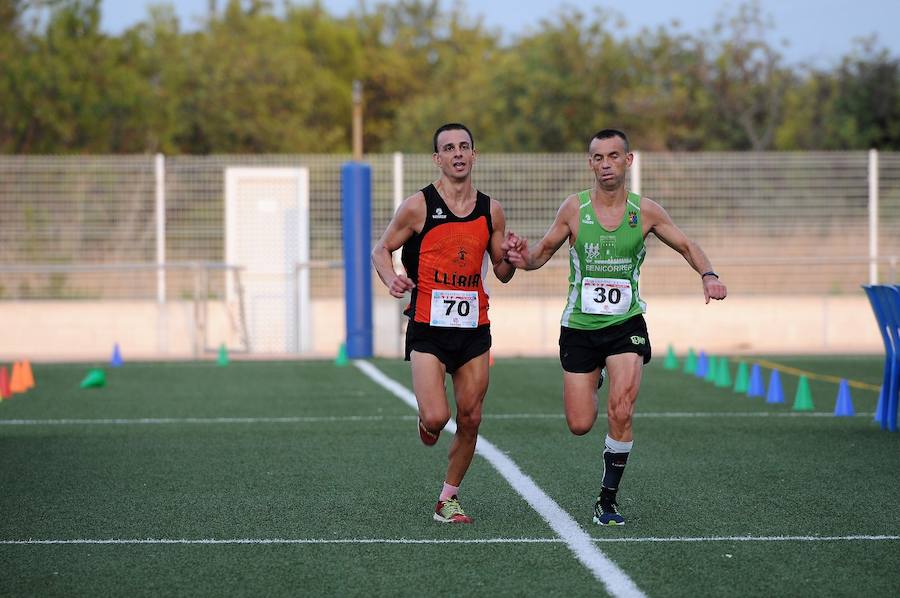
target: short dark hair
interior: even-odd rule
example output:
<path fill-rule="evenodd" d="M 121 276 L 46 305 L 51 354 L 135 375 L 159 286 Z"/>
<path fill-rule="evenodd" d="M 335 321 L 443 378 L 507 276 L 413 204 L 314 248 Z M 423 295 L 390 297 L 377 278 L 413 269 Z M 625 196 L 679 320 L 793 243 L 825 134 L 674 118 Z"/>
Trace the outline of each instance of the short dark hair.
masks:
<path fill-rule="evenodd" d="M 630 152 L 629 143 L 628 139 L 625 133 L 616 129 L 603 129 L 594 134 L 589 141 L 588 148 L 589 148 L 594 139 L 602 140 L 617 137 L 621 138 L 624 142 L 626 153 Z"/>
<path fill-rule="evenodd" d="M 469 136 L 473 150 L 475 146 L 474 138 L 470 130 L 464 125 L 460 123 L 448 123 L 439 127 L 435 132 L 433 138 L 433 144 L 434 152 L 438 153 L 437 141 L 439 134 L 445 131 L 452 130 L 464 130 Z"/>

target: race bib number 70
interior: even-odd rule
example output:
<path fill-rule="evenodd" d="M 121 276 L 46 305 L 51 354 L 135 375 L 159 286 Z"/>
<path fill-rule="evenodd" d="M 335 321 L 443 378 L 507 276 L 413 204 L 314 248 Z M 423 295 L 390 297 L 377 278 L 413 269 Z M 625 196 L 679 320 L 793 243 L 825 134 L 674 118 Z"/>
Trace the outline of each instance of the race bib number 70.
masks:
<path fill-rule="evenodd" d="M 626 313 L 632 304 L 632 290 L 630 281 L 626 279 L 596 278 L 587 277 L 582 280 L 581 309 L 583 313 L 603 315 L 621 315 Z"/>
<path fill-rule="evenodd" d="M 430 325 L 438 327 L 476 328 L 478 324 L 479 313 L 478 292 L 474 291 L 434 290 L 432 293 Z"/>

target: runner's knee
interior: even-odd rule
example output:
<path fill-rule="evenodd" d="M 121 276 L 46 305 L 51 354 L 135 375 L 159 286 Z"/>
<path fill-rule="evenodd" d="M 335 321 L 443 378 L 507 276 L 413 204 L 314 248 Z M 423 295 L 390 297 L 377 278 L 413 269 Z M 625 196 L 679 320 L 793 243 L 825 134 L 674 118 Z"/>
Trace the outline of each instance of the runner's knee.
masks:
<path fill-rule="evenodd" d="M 477 430 L 480 425 L 482 417 L 482 411 L 480 405 L 470 408 L 458 407 L 456 422 L 459 429 Z"/>
<path fill-rule="evenodd" d="M 450 417 L 450 413 L 446 409 L 430 411 L 428 409 L 420 411 L 420 418 L 427 430 L 434 432 L 442 430 L 446 425 Z"/>
<path fill-rule="evenodd" d="M 581 417 L 567 417 L 567 424 L 572 434 L 579 436 L 585 435 L 592 429 L 595 418 Z"/>
<path fill-rule="evenodd" d="M 633 401 L 625 397 L 620 400 L 609 400 L 607 407 L 607 415 L 610 421 L 614 422 L 620 425 L 628 424 L 631 420 L 633 413 Z"/>

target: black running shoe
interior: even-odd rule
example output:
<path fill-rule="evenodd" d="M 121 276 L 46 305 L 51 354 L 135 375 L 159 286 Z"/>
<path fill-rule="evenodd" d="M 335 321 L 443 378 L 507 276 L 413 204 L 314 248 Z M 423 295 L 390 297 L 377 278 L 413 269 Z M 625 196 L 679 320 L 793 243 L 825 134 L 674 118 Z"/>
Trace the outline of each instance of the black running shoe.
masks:
<path fill-rule="evenodd" d="M 617 511 L 617 502 L 613 499 L 599 496 L 595 503 L 593 513 L 593 522 L 599 525 L 617 526 L 625 524 L 625 518 Z"/>

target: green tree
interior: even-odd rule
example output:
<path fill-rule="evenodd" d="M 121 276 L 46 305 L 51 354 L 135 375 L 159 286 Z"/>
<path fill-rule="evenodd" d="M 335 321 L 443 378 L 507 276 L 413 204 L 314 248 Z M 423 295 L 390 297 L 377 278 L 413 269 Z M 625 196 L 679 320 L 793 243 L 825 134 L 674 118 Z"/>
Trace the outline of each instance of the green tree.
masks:
<path fill-rule="evenodd" d="M 868 39 L 831 69 L 787 68 L 769 39 L 773 25 L 754 0 L 719 16 L 713 31 L 694 36 L 681 32 L 675 23 L 629 36 L 619 15 L 600 8 L 590 15 L 569 7 L 509 43 L 471 17 L 463 4 L 446 6 L 438 0 L 381 1 L 373 6 L 361 2 L 353 15 L 336 19 L 321 0 L 299 4 L 289 0 L 277 15 L 274 0 L 208 0 L 208 19 L 195 31 L 183 32 L 170 2 L 152 6 L 145 21 L 114 37 L 100 31 L 100 0 L 0 0 L 0 151 L 8 153 L 102 153 L 349 152 L 351 140 L 351 81 L 363 81 L 365 151 L 428 151 L 431 132 L 441 122 L 464 121 L 477 132 L 479 149 L 494 151 L 581 151 L 592 129 L 609 126 L 625 127 L 640 149 L 695 150 L 897 148 L 900 143 L 900 60 Z"/>
<path fill-rule="evenodd" d="M 510 68 L 497 78 L 495 92 L 506 96 L 513 142 L 505 144 L 515 151 L 584 151 L 590 133 L 601 127 L 623 126 L 623 108 L 619 102 L 621 92 L 629 86 L 634 76 L 629 60 L 626 43 L 614 32 L 622 23 L 607 27 L 611 14 L 597 9 L 593 20 L 576 10 L 567 10 L 553 20 L 544 20 L 535 34 L 519 40 L 511 49 L 517 59 Z"/>
<path fill-rule="evenodd" d="M 437 43 L 431 53 L 434 63 L 432 83 L 429 92 L 411 100 L 400 112 L 397 127 L 400 146 L 409 146 L 417 139 L 421 148 L 421 138 L 437 124 L 449 120 L 464 120 L 479 131 L 481 149 L 510 152 L 582 150 L 591 128 L 616 122 L 620 115 L 616 98 L 630 77 L 624 45 L 605 27 L 606 13 L 598 11 L 594 20 L 588 22 L 578 10 L 568 10 L 554 20 L 544 20 L 536 33 L 518 39 L 507 48 L 501 47 L 496 36 L 485 31 L 477 24 L 469 27 L 459 14 L 450 20 L 449 35 Z"/>
<path fill-rule="evenodd" d="M 4 151 L 23 153 L 89 152 L 93 153 L 142 151 L 144 147 L 142 132 L 146 127 L 141 123 L 146 111 L 145 92 L 146 82 L 131 62 L 134 46 L 122 39 L 107 37 L 100 32 L 100 0 L 70 0 L 51 4 L 45 29 L 40 34 L 35 30 L 20 31 L 13 41 L 5 35 L 6 47 L 12 46 L 17 53 L 5 68 L 5 113 L 2 142 Z"/>
<path fill-rule="evenodd" d="M 835 88 L 834 113 L 833 118 L 836 137 L 844 147 L 894 149 L 900 149 L 900 60 L 891 57 L 886 49 L 878 49 L 876 39 L 861 40 L 859 50 L 844 58 L 837 74 Z"/>
<path fill-rule="evenodd" d="M 643 31 L 630 42 L 628 51 L 633 77 L 631 83 L 620 92 L 619 101 L 623 111 L 622 122 L 631 135 L 635 146 L 647 150 L 664 150 L 687 151 L 703 148 L 707 144 L 708 126 L 715 101 L 699 74 L 703 64 L 703 51 L 693 37 L 677 31 L 677 23 L 671 32 L 663 26 L 654 31 Z"/>
<path fill-rule="evenodd" d="M 0 152 L 15 152 L 20 144 L 20 140 L 25 134 L 25 124 L 21 118 L 25 108 L 20 85 L 27 80 L 28 74 L 23 70 L 27 62 L 22 58 L 27 55 L 26 36 L 22 20 L 26 5 L 23 0 L 0 0 L 0 106 L 4 106 L 0 113 Z"/>
<path fill-rule="evenodd" d="M 786 117 L 778 130 L 777 145 L 778 149 L 819 149 L 838 150 L 878 148 L 892 150 L 900 149 L 900 61 L 883 48 L 878 48 L 876 38 L 861 40 L 851 54 L 844 57 L 836 71 L 809 69 L 801 83 L 789 91 L 786 100 Z"/>
<path fill-rule="evenodd" d="M 384 41 L 390 43 L 395 50 L 386 50 L 395 63 L 407 62 L 413 76 L 394 80 L 394 84 L 405 85 L 399 91 L 403 101 L 397 104 L 392 118 L 390 135 L 386 139 L 386 146 L 392 149 L 419 152 L 431 152 L 431 136 L 435 128 L 444 122 L 464 122 L 478 132 L 477 145 L 483 147 L 482 140 L 490 138 L 495 125 L 492 119 L 491 102 L 492 82 L 491 74 L 496 72 L 497 38 L 484 30 L 480 23 L 471 21 L 459 8 L 444 16 L 437 12 L 437 2 L 426 3 L 408 2 L 401 6 L 402 12 L 393 11 L 387 14 L 389 35 Z"/>
<path fill-rule="evenodd" d="M 317 4 L 307 7 L 290 9 L 285 20 L 274 17 L 267 3 L 252 3 L 246 11 L 237 0 L 230 0 L 222 16 L 211 19 L 206 30 L 188 36 L 182 56 L 188 76 L 182 83 L 179 117 L 185 123 L 176 141 L 183 151 L 193 153 L 228 152 L 334 152 L 349 148 L 350 79 L 359 61 L 360 48 L 355 31 L 336 22 Z"/>
<path fill-rule="evenodd" d="M 775 148 L 779 150 L 833 149 L 839 148 L 839 142 L 834 137 L 833 124 L 834 102 L 836 94 L 836 81 L 832 74 L 822 71 L 810 70 L 797 84 L 790 87 L 785 95 L 784 118 L 776 131 Z"/>
<path fill-rule="evenodd" d="M 773 27 L 773 23 L 763 15 L 758 0 L 740 4 L 734 16 L 720 15 L 713 29 L 709 42 L 700 42 L 704 57 L 699 66 L 699 76 L 713 101 L 711 119 L 708 123 L 706 149 L 737 149 L 764 150 L 773 148 L 776 130 L 782 119 L 786 91 L 794 80 L 793 73 L 781 65 L 782 55 L 766 41 L 767 34 Z"/>

